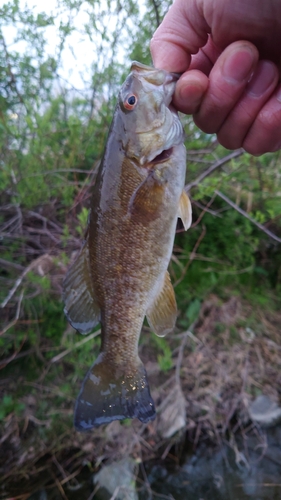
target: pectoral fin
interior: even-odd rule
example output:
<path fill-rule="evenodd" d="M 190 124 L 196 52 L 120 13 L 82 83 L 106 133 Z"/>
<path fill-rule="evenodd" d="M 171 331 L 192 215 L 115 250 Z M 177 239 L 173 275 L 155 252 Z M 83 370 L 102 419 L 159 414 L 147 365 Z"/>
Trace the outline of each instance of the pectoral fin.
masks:
<path fill-rule="evenodd" d="M 88 243 L 86 242 L 78 257 L 67 273 L 63 285 L 63 299 L 65 304 L 64 311 L 68 320 L 73 327 L 83 334 L 89 333 L 97 324 L 100 320 L 100 312 L 94 294 L 90 272 Z"/>
<path fill-rule="evenodd" d="M 170 278 L 168 271 L 166 271 L 163 286 L 153 303 L 147 310 L 146 315 L 148 322 L 151 328 L 158 336 L 162 337 L 173 330 L 175 326 L 177 315 L 177 308 L 175 296 L 173 287 Z"/>
<path fill-rule="evenodd" d="M 157 175 L 159 171 L 154 171 L 142 182 L 133 195 L 130 201 L 129 208 L 129 213 L 138 222 L 150 222 L 160 217 L 162 204 L 165 191 L 165 182 Z"/>
<path fill-rule="evenodd" d="M 185 191 L 182 191 L 181 198 L 180 196 L 179 211 L 179 218 L 181 218 L 183 225 L 185 230 L 189 229 L 192 223 L 192 208 L 190 200 L 188 196 Z"/>

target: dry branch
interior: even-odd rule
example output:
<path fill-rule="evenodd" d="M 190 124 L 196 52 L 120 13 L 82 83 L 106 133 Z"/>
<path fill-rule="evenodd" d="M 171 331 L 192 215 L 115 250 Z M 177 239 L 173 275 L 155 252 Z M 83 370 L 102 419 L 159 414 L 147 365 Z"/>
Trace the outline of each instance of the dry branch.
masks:
<path fill-rule="evenodd" d="M 186 273 L 189 267 L 194 259 L 196 255 L 197 250 L 200 244 L 206 233 L 206 228 L 203 224 L 203 228 L 201 233 L 195 244 L 193 249 L 189 257 L 189 259 L 183 269 L 181 275 L 176 281 L 174 284 L 174 288 L 183 280 Z"/>
<path fill-rule="evenodd" d="M 5 308 L 7 304 L 13 296 L 18 288 L 21 284 L 24 278 L 28 272 L 29 272 L 37 266 L 42 262 L 48 254 L 44 254 L 39 257 L 31 262 L 25 269 L 20 276 L 16 281 L 14 285 L 0 306 L 1 308 Z"/>
<path fill-rule="evenodd" d="M 16 324 L 19 318 L 21 306 L 21 305 L 24 292 L 23 289 L 19 297 L 17 307 L 15 318 L 5 327 L 0 332 L 0 336 L 7 332 L 10 328 Z"/>
<path fill-rule="evenodd" d="M 99 330 L 93 333 L 82 340 L 78 342 L 72 347 L 67 349 L 61 353 L 57 355 L 50 360 L 52 362 L 50 363 L 55 363 L 59 361 L 64 357 L 74 350 L 80 347 L 97 336 L 101 333 L 101 332 L 100 328 Z"/>
<path fill-rule="evenodd" d="M 246 212 L 233 202 L 225 195 L 219 191 L 215 189 L 215 193 L 219 196 L 227 203 L 233 208 L 250 221 L 271 238 L 278 242 L 279 243 L 281 243 L 281 239 L 261 224 L 259 223 Z"/>
<path fill-rule="evenodd" d="M 238 157 L 244 154 L 245 151 L 241 148 L 239 149 L 234 151 L 228 155 L 218 160 L 214 163 L 207 169 L 203 172 L 193 181 L 185 186 L 185 192 L 189 192 L 191 188 L 196 186 L 206 177 L 210 175 L 217 169 L 227 163 L 233 159 Z"/>

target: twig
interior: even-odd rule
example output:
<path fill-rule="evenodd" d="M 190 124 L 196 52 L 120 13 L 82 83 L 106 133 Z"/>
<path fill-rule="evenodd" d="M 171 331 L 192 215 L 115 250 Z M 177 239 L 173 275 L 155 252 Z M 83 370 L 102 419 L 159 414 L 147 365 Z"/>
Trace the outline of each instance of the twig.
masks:
<path fill-rule="evenodd" d="M 203 229 L 190 255 L 189 259 L 183 270 L 180 277 L 179 278 L 174 284 L 174 288 L 181 282 L 185 275 L 189 267 L 194 259 L 196 255 L 196 252 L 200 244 L 206 233 L 206 228 L 203 224 Z"/>
<path fill-rule="evenodd" d="M 192 199 L 192 204 L 193 204 L 202 210 L 208 213 L 209 213 L 215 217 L 223 218 L 222 217 L 222 215 L 220 215 L 219 211 L 215 211 L 210 209 L 211 208 L 207 208 L 208 206 L 209 205 L 204 205 L 196 200 Z"/>
<path fill-rule="evenodd" d="M 212 204 L 213 203 L 216 196 L 216 194 L 214 194 L 207 204 L 203 209 L 196 221 L 192 224 L 192 228 L 196 227 L 199 224 L 206 212 Z"/>
<path fill-rule="evenodd" d="M 56 238 L 48 229 L 42 229 L 25 226 L 27 227 L 25 228 L 29 235 L 30 234 L 47 235 L 53 242 L 57 244 L 60 243 L 60 239 Z"/>
<path fill-rule="evenodd" d="M 251 272 L 254 268 L 254 265 L 251 265 L 247 267 L 239 270 L 220 270 L 216 269 L 216 270 L 210 267 L 204 270 L 203 272 L 207 273 L 211 272 L 215 272 L 219 274 L 228 275 L 238 275 Z"/>
<path fill-rule="evenodd" d="M 206 170 L 201 174 L 193 181 L 185 186 L 185 190 L 186 192 L 190 191 L 191 188 L 196 186 L 206 177 L 210 175 L 214 171 L 218 168 L 227 163 L 234 158 L 236 158 L 242 155 L 245 151 L 241 148 L 239 149 L 234 151 L 225 157 L 218 160 L 214 163 Z"/>
<path fill-rule="evenodd" d="M 169 500 L 175 500 L 175 496 L 174 498 L 171 494 L 167 495 L 155 492 L 156 491 L 152 490 L 153 494 L 153 497 L 162 498 L 160 499 Z"/>
<path fill-rule="evenodd" d="M 19 347 L 8 359 L 4 360 L 3 361 L 0 366 L 0 370 L 1 370 L 7 366 L 11 361 L 13 361 L 22 348 L 26 340 L 26 336 L 25 336 L 22 341 Z"/>
<path fill-rule="evenodd" d="M 0 35 L 0 36 L 2 40 L 7 67 L 7 73 L 10 77 L 10 81 L 8 84 L 11 89 L 14 90 L 19 100 L 23 105 L 26 111 L 27 111 L 27 109 L 24 100 L 17 87 L 16 80 L 13 72 L 11 67 L 10 58 L 4 36 L 3 35 L 1 30 Z"/>
<path fill-rule="evenodd" d="M 7 304 L 13 296 L 16 291 L 21 284 L 23 280 L 27 273 L 31 271 L 35 266 L 39 264 L 41 260 L 45 258 L 48 254 L 44 254 L 39 257 L 33 261 L 28 265 L 20 276 L 16 281 L 13 287 L 10 291 L 7 296 L 2 303 L 0 307 L 5 308 Z"/>
<path fill-rule="evenodd" d="M 70 481 L 76 477 L 81 471 L 83 467 L 83 465 L 81 465 L 80 468 L 68 476 L 64 478 L 61 482 L 61 486 L 62 485 Z M 72 487 L 71 487 L 72 490 L 76 488 Z M 70 488 L 69 486 L 68 484 L 68 488 Z M 79 484 L 78 485 L 79 487 Z"/>
<path fill-rule="evenodd" d="M 45 391 L 50 393 L 64 398 L 64 400 L 66 399 L 69 401 L 73 402 L 74 400 L 74 398 L 61 391 L 57 389 L 54 389 L 50 387 L 45 386 L 41 384 L 38 384 L 34 382 L 30 382 L 24 381 L 24 385 L 32 387 L 38 390 L 42 393 L 42 391 Z"/>
<path fill-rule="evenodd" d="M 6 268 L 6 266 L 10 266 L 20 271 L 22 271 L 24 268 L 25 267 L 21 265 L 13 262 L 8 261 L 4 259 L 0 258 L 0 264 L 4 265 Z"/>
<path fill-rule="evenodd" d="M 48 224 L 58 231 L 60 234 L 61 230 L 61 227 L 60 227 L 52 221 L 45 217 L 40 214 L 30 210 L 29 212 L 28 210 L 28 214 L 41 220 L 45 223 Z"/>
<path fill-rule="evenodd" d="M 28 500 L 30 497 L 30 493 L 26 493 L 28 494 L 21 494 L 17 496 L 13 496 L 12 498 L 8 498 L 4 500 Z"/>
<path fill-rule="evenodd" d="M 1 228 L 1 232 L 3 232 L 3 233 L 15 223 L 19 220 L 19 217 L 17 213 L 16 215 L 15 215 L 4 224 L 3 225 Z M 16 227 L 17 229 L 17 226 Z"/>
<path fill-rule="evenodd" d="M 214 150 L 214 147 L 210 148 L 209 146 L 209 148 L 197 149 L 191 150 L 193 149 L 188 149 L 187 154 L 187 156 L 192 155 L 202 155 L 212 154 Z M 215 141 L 215 146 L 217 146 L 217 141 Z"/>
<path fill-rule="evenodd" d="M 190 257 L 192 253 L 193 254 L 194 260 L 199 260 L 201 261 L 214 263 L 219 264 L 226 265 L 225 261 L 224 261 L 217 259 L 210 258 L 198 253 L 194 254 L 194 252 L 190 252 L 189 255 Z M 172 254 L 171 260 L 180 265 L 180 259 L 186 259 L 186 255 L 187 254 L 176 257 L 174 256 L 176 255 Z"/>
<path fill-rule="evenodd" d="M 93 499 L 95 495 L 98 491 L 100 489 L 100 485 L 98 484 L 97 484 L 94 489 L 92 493 L 90 495 L 87 500 L 91 500 Z"/>
<path fill-rule="evenodd" d="M 177 361 L 176 365 L 176 369 L 175 376 L 176 382 L 180 387 L 181 385 L 180 376 L 180 372 L 183 358 L 183 354 L 186 343 L 188 336 L 189 331 L 184 334 L 184 336 L 180 346 Z"/>
<path fill-rule="evenodd" d="M 202 342 L 196 337 L 194 335 L 191 330 L 193 330 L 195 326 L 196 321 L 190 325 L 189 330 L 188 330 L 182 334 L 183 338 L 180 346 L 177 360 L 176 365 L 175 377 L 176 381 L 179 385 L 181 385 L 180 376 L 180 371 L 183 359 L 183 354 L 187 339 L 190 338 L 196 342 L 197 343 L 201 344 Z"/>
<path fill-rule="evenodd" d="M 60 482 L 55 476 L 52 472 L 53 478 L 54 476 L 55 483 L 62 496 L 64 500 L 68 500 L 68 497 L 67 497 L 63 488 Z"/>
<path fill-rule="evenodd" d="M 54 357 L 50 360 L 51 363 L 55 363 L 57 362 L 74 350 L 78 348 L 83 345 L 97 336 L 101 333 L 101 332 L 100 328 L 99 330 L 93 333 L 82 340 L 78 342 L 73 346 L 72 347 L 67 349 L 61 353 Z"/>
<path fill-rule="evenodd" d="M 154 8 L 156 19 L 157 28 L 160 24 L 160 20 L 159 9 L 159 3 L 156 2 L 156 0 L 152 0 L 152 3 Z"/>
<path fill-rule="evenodd" d="M 281 243 L 281 238 L 277 237 L 276 235 L 259 223 L 246 212 L 229 199 L 229 198 L 219 191 L 215 189 L 215 193 L 219 196 L 227 203 L 233 208 L 250 221 L 271 238 L 278 242 L 279 243 Z"/>
<path fill-rule="evenodd" d="M 67 475 L 65 471 L 61 465 L 58 461 L 55 455 L 53 455 L 52 458 L 52 460 L 57 467 L 64 479 L 68 476 Z"/>
<path fill-rule="evenodd" d="M 0 332 L 0 336 L 4 334 L 7 331 L 13 326 L 16 324 L 19 318 L 21 305 L 23 297 L 24 291 L 23 289 L 20 294 L 17 306 L 16 314 L 14 319 Z"/>
<path fill-rule="evenodd" d="M 247 481 L 247 487 L 254 487 L 258 492 L 263 487 L 271 487 L 269 488 L 281 487 L 281 483 L 258 483 L 254 482 L 252 483 Z M 245 488 L 245 483 L 239 484 L 239 483 L 235 485 L 238 487 Z"/>
<path fill-rule="evenodd" d="M 42 171 L 38 173 L 34 173 L 22 176 L 18 182 L 28 178 L 44 176 L 50 175 L 54 175 L 58 173 L 78 173 L 89 174 L 94 173 L 90 170 L 78 169 L 55 169 L 57 170 L 43 171 Z"/>

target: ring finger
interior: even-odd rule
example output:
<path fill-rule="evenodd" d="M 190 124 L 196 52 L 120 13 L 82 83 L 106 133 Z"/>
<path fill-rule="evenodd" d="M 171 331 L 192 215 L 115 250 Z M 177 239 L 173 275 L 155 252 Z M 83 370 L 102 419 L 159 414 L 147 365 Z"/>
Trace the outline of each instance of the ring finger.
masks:
<path fill-rule="evenodd" d="M 244 93 L 236 105 L 227 117 L 217 134 L 219 142 L 225 147 L 229 149 L 235 149 L 242 146 L 244 139 L 260 111 L 272 94 L 278 82 L 278 70 L 274 63 L 267 61 L 259 61 L 251 79 L 247 85 Z"/>

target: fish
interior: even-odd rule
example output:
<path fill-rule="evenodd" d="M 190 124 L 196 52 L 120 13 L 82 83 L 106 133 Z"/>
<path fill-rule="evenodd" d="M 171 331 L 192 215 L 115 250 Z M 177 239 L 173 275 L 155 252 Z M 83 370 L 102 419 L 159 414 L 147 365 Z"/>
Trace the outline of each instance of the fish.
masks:
<path fill-rule="evenodd" d="M 177 113 L 172 104 L 172 98 L 179 75 L 145 65 L 133 61 L 130 73 L 121 87 L 106 145 L 93 190 L 86 237 L 80 253 L 66 275 L 63 286 L 64 311 L 70 324 L 82 334 L 88 334 L 100 321 L 101 327 L 101 346 L 99 355 L 86 375 L 75 405 L 74 416 L 74 426 L 79 431 L 85 431 L 116 420 L 137 418 L 144 423 L 154 419 L 156 415 L 145 368 L 138 354 L 138 343 L 145 316 L 151 329 L 160 338 L 174 329 L 177 316 L 177 308 L 174 290 L 167 270 L 172 253 L 177 221 L 180 217 L 186 231 L 191 225 L 191 203 L 184 190 L 186 166 L 186 154 L 183 128 Z"/>

